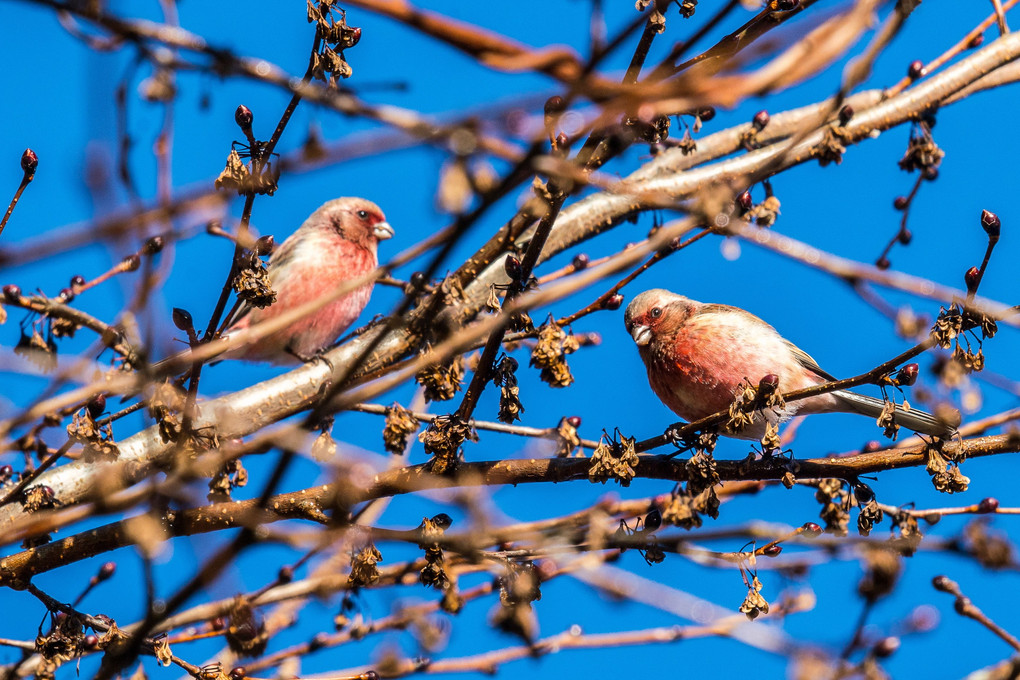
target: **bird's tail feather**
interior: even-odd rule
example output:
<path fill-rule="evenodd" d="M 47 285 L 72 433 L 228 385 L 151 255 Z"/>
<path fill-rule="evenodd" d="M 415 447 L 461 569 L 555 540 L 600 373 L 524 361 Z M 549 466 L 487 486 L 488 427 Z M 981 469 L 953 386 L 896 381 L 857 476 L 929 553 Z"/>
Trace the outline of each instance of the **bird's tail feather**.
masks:
<path fill-rule="evenodd" d="M 944 419 L 918 409 L 905 410 L 898 404 L 895 408 L 894 419 L 897 424 L 919 433 L 934 436 L 949 437 L 955 434 L 960 421 L 958 411 L 955 415 L 954 422 L 948 422 Z M 886 402 L 876 398 L 844 390 L 833 393 L 849 410 L 862 415 L 878 418 L 884 410 Z"/>

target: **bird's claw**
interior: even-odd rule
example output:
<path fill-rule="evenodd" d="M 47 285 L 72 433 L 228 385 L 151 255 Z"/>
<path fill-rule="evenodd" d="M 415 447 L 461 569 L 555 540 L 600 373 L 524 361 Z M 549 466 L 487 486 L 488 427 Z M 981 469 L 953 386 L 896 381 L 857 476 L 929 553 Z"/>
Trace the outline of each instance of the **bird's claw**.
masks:
<path fill-rule="evenodd" d="M 335 368 L 331 361 L 325 357 L 325 353 L 332 348 L 328 347 L 323 349 L 313 354 L 307 355 L 299 352 L 289 347 L 285 350 L 303 363 L 309 363 L 315 361 L 322 361 L 327 367 L 331 374 L 335 372 Z"/>
<path fill-rule="evenodd" d="M 694 445 L 691 434 L 684 431 L 688 423 L 679 422 L 671 425 L 664 431 L 664 436 L 667 441 L 675 446 L 677 450 L 667 456 L 671 458 L 690 450 Z"/>

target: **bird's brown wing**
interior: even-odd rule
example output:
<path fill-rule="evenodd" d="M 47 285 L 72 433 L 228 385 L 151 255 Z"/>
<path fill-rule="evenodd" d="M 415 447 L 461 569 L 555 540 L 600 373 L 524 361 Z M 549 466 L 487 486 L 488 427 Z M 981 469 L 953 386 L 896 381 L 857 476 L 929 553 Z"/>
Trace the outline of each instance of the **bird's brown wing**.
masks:
<path fill-rule="evenodd" d="M 813 358 L 805 352 L 784 337 L 783 341 L 789 349 L 800 365 L 828 381 L 837 381 L 835 377 L 823 370 Z"/>

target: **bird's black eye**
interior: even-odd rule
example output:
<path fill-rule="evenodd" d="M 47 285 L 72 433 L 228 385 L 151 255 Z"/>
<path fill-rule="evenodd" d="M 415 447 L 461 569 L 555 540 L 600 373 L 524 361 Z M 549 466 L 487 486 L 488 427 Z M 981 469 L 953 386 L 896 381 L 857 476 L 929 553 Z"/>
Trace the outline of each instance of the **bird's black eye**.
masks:
<path fill-rule="evenodd" d="M 357 213 L 358 217 L 363 220 L 368 218 L 368 212 L 365 210 L 360 210 Z"/>
<path fill-rule="evenodd" d="M 651 309 L 649 313 L 652 318 L 658 318 L 660 317 L 662 313 L 662 309 L 658 307 L 655 307 Z"/>

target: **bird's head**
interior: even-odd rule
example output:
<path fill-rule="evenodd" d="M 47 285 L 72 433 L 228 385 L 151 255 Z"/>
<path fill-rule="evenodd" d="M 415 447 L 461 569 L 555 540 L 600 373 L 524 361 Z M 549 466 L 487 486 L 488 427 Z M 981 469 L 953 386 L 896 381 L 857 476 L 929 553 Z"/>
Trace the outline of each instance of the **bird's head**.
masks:
<path fill-rule="evenodd" d="M 639 347 L 647 347 L 656 336 L 673 330 L 687 319 L 693 307 L 693 301 L 664 289 L 653 289 L 644 292 L 635 297 L 626 309 L 624 317 L 625 327 Z"/>
<path fill-rule="evenodd" d="M 373 247 L 380 241 L 391 238 L 394 234 L 394 230 L 387 221 L 381 209 L 373 202 L 360 198 L 344 197 L 325 203 L 310 219 L 321 216 L 325 225 L 349 241 L 368 247 Z"/>

